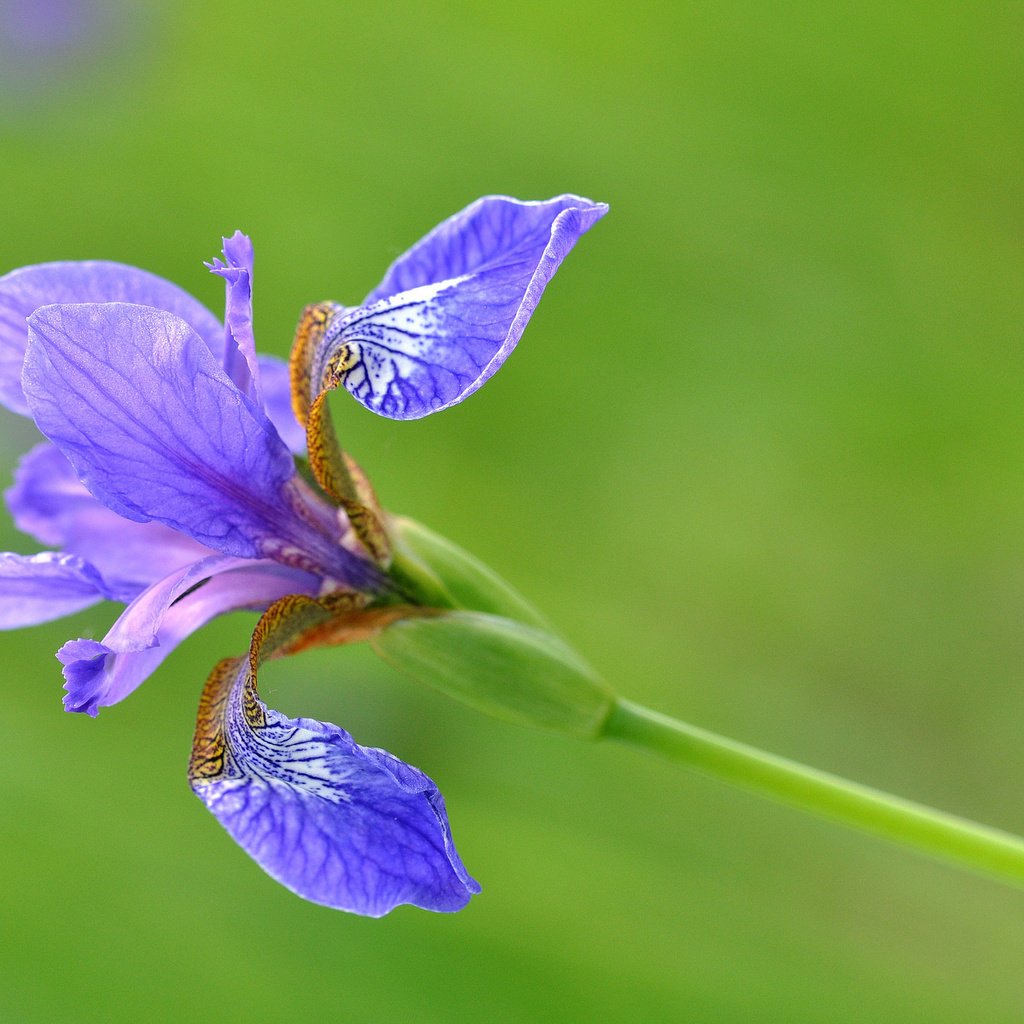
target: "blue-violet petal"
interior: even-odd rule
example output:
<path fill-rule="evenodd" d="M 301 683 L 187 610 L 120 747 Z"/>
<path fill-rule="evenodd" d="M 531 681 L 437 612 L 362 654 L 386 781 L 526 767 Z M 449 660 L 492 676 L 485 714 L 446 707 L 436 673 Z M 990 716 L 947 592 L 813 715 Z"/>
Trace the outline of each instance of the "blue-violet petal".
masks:
<path fill-rule="evenodd" d="M 73 613 L 112 596 L 96 569 L 79 557 L 58 552 L 46 552 L 28 556 L 3 551 L 0 555 L 0 629 L 14 629 L 50 621 Z"/>
<path fill-rule="evenodd" d="M 494 374 L 515 347 L 546 286 L 579 237 L 607 212 L 607 206 L 568 194 L 545 202 L 522 202 L 506 197 L 485 197 L 441 225 L 394 263 L 381 285 L 369 295 L 364 305 L 346 312 L 332 323 L 312 363 L 312 379 L 327 387 L 340 382 L 364 407 L 394 419 L 416 419 L 463 401 Z"/>
<path fill-rule="evenodd" d="M 206 264 L 211 271 L 224 279 L 226 286 L 224 369 L 240 390 L 262 404 L 262 396 L 252 320 L 252 279 L 254 260 L 253 246 L 248 236 L 236 231 L 233 237 L 222 239 L 224 260 L 217 258 Z"/>
<path fill-rule="evenodd" d="M 192 761 L 192 788 L 237 842 L 275 879 L 307 900 L 376 918 L 405 903 L 436 911 L 460 910 L 480 888 L 467 874 L 455 851 L 443 799 L 433 782 L 421 772 L 384 751 L 360 746 L 340 727 L 310 719 L 290 719 L 266 707 L 253 693 L 248 660 L 222 662 L 204 693 L 197 730 L 212 743 L 197 746 L 201 757 Z"/>
<path fill-rule="evenodd" d="M 51 262 L 22 268 L 0 277 L 0 404 L 22 414 L 30 413 L 21 388 L 22 367 L 27 339 L 27 317 L 42 305 L 71 303 L 129 302 L 165 310 L 181 318 L 193 328 L 219 358 L 224 346 L 223 329 L 218 319 L 198 301 L 179 287 L 155 275 L 131 266 L 106 261 Z"/>
<path fill-rule="evenodd" d="M 377 917 L 404 903 L 442 912 L 461 909 L 480 888 L 463 866 L 454 845 L 443 798 L 429 777 L 383 750 L 359 746 L 341 727 L 311 719 L 290 719 L 264 705 L 257 692 L 257 670 L 264 658 L 317 645 L 359 641 L 404 612 L 399 608 L 360 611 L 350 602 L 334 605 L 291 596 L 274 604 L 257 624 L 248 657 L 223 660 L 210 676 L 201 699 L 189 773 L 193 789 L 237 842 L 274 878 L 302 897 L 335 908 Z"/>
<path fill-rule="evenodd" d="M 100 707 L 115 705 L 134 691 L 183 640 L 218 615 L 241 609 L 264 610 L 277 599 L 292 593 L 315 594 L 320 584 L 316 577 L 266 561 L 253 562 L 214 555 L 156 582 L 127 607 L 101 642 L 85 638 L 67 642 L 58 653 L 66 683 L 65 710 L 96 715 Z"/>
<path fill-rule="evenodd" d="M 14 485 L 4 494 L 16 526 L 45 545 L 81 556 L 98 570 L 117 600 L 129 601 L 147 586 L 171 572 L 214 552 L 181 533 L 155 522 L 139 523 L 126 520 L 99 502 L 79 481 L 72 466 L 58 448 L 44 441 L 23 456 L 15 472 Z"/>

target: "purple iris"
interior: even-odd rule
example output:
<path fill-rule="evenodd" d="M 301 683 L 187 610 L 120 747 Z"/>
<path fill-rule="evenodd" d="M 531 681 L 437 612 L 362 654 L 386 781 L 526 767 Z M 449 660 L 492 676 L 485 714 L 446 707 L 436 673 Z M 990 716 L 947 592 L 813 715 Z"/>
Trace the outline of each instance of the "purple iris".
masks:
<path fill-rule="evenodd" d="M 368 544 L 352 510 L 296 472 L 306 439 L 292 412 L 340 383 L 372 410 L 396 418 L 415 418 L 462 400 L 491 376 L 514 347 L 548 280 L 574 243 L 608 208 L 572 195 L 533 204 L 496 196 L 480 200 L 433 231 L 391 267 L 381 285 L 357 308 L 326 304 L 324 328 L 293 357 L 292 378 L 304 381 L 305 399 L 293 395 L 285 363 L 256 355 L 252 326 L 252 245 L 240 232 L 224 241 L 224 259 L 208 264 L 227 284 L 224 324 L 177 286 L 136 268 L 108 262 L 55 263 L 23 268 L 0 278 L 0 404 L 31 417 L 47 439 L 23 457 L 6 498 L 18 527 L 52 549 L 37 555 L 0 554 L 0 628 L 44 622 L 105 599 L 127 606 L 102 641 L 78 638 L 62 646 L 67 710 L 94 714 L 133 692 L 180 641 L 218 614 L 240 608 L 264 612 L 249 657 L 220 663 L 203 691 L 190 774 L 192 786 L 233 837 L 273 876 L 304 898 L 376 917 L 404 902 L 439 911 L 459 910 L 480 887 L 466 872 L 454 848 L 442 797 L 428 777 L 384 751 L 359 746 L 339 727 L 307 719 L 288 720 L 259 701 L 255 678 L 262 659 L 307 645 L 331 624 L 333 640 L 359 638 L 358 616 L 390 615 L 404 598 L 380 547 Z"/>

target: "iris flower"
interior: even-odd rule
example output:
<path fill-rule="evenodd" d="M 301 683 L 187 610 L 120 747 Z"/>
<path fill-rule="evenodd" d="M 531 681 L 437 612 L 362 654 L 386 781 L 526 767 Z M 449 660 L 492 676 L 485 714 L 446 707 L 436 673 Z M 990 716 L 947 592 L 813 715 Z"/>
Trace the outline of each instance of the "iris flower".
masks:
<path fill-rule="evenodd" d="M 428 776 L 383 750 L 359 746 L 341 727 L 309 719 L 290 719 L 262 704 L 255 685 L 263 660 L 317 644 L 356 641 L 397 616 L 423 613 L 392 570 L 387 522 L 363 473 L 334 442 L 324 395 L 340 385 L 368 408 L 391 418 L 414 419 L 459 402 L 484 384 L 513 349 L 551 276 L 576 241 L 608 208 L 573 195 L 535 203 L 488 196 L 443 223 L 393 264 L 378 287 L 357 307 L 325 302 L 306 308 L 290 366 L 256 354 L 252 326 L 252 245 L 241 232 L 224 241 L 223 258 L 207 265 L 227 283 L 224 324 L 179 287 L 137 268 L 106 262 L 53 263 L 23 268 L 0 278 L 0 403 L 32 418 L 46 439 L 22 459 L 6 499 L 17 526 L 51 549 L 35 555 L 0 553 L 0 627 L 13 628 L 43 622 L 109 599 L 126 606 L 102 641 L 75 638 L 61 648 L 68 711 L 92 714 L 129 696 L 180 641 L 221 613 L 245 608 L 261 612 L 248 656 L 220 662 L 203 689 L 190 768 L 191 786 L 231 835 L 273 877 L 308 900 L 376 917 L 405 902 L 436 911 L 460 910 L 479 889 L 455 851 L 443 799 Z M 303 473 L 307 439 L 314 480 Z"/>

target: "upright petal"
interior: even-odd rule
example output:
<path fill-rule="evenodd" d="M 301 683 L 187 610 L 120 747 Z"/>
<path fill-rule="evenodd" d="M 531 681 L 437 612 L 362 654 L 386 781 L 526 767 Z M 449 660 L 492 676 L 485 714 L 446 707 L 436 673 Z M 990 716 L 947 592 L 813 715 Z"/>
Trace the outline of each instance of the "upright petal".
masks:
<path fill-rule="evenodd" d="M 454 847 L 443 798 L 429 777 L 383 750 L 359 746 L 342 728 L 310 719 L 290 719 L 266 707 L 255 688 L 266 622 L 296 606 L 287 598 L 268 611 L 257 628 L 249 658 L 221 661 L 208 681 L 201 701 L 190 769 L 191 786 L 236 841 L 274 878 L 302 897 L 335 908 L 376 917 L 406 903 L 436 911 L 460 910 L 480 888 L 466 871 Z"/>
<path fill-rule="evenodd" d="M 225 280 L 226 288 L 224 369 L 240 390 L 262 404 L 262 394 L 252 321 L 252 279 L 254 260 L 253 245 L 248 237 L 237 230 L 232 237 L 223 239 L 224 261 L 217 258 L 206 264 L 211 271 Z"/>
<path fill-rule="evenodd" d="M 217 355 L 224 349 L 223 330 L 217 318 L 188 293 L 162 278 L 131 266 L 105 261 L 43 263 L 19 269 L 0 278 L 0 404 L 26 416 L 30 412 L 21 388 L 22 367 L 28 334 L 26 320 L 39 306 L 64 303 L 129 302 L 165 310 L 183 319 Z"/>
<path fill-rule="evenodd" d="M 334 576 L 354 586 L 370 588 L 380 583 L 378 570 L 302 515 L 292 457 L 261 409 L 235 387 L 200 338 L 180 318 L 152 308 L 118 303 L 43 307 L 31 317 L 23 384 L 37 426 L 60 448 L 90 492 L 117 514 L 138 522 L 158 521 L 217 551 L 248 558 L 270 557 Z"/>
<path fill-rule="evenodd" d="M 82 557 L 98 570 L 117 600 L 129 601 L 147 586 L 177 569 L 214 552 L 184 534 L 155 522 L 139 523 L 126 520 L 99 502 L 81 483 L 65 456 L 49 442 L 42 442 L 24 456 L 15 471 L 14 485 L 4 494 L 16 526 L 42 543 Z"/>
<path fill-rule="evenodd" d="M 96 569 L 77 556 L 56 552 L 49 552 L 28 556 L 3 551 L 0 555 L 0 629 L 12 629 L 43 623 L 73 613 L 112 596 Z"/>
<path fill-rule="evenodd" d="M 115 705 L 135 690 L 186 637 L 220 614 L 241 609 L 263 610 L 287 594 L 316 594 L 320 583 L 316 577 L 266 561 L 250 562 L 224 556 L 212 556 L 173 573 L 151 586 L 127 607 L 101 642 L 89 639 L 70 640 L 58 653 L 66 682 L 65 710 L 96 715 L 100 707 Z"/>
<path fill-rule="evenodd" d="M 364 305 L 332 320 L 312 361 L 311 379 L 327 389 L 341 384 L 369 410 L 394 419 L 415 419 L 459 403 L 492 376 L 515 347 L 548 282 L 580 236 L 607 212 L 607 206 L 574 196 L 563 196 L 544 202 L 527 203 L 504 197 L 485 197 L 441 225 L 392 265 L 382 284 L 369 295 Z"/>

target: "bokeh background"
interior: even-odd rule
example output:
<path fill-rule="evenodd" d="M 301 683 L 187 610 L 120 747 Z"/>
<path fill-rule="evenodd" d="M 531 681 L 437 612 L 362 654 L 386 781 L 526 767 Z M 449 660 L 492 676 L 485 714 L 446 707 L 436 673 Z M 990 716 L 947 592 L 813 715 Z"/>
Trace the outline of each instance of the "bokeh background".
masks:
<path fill-rule="evenodd" d="M 263 350 L 286 354 L 300 307 L 316 299 L 360 300 L 392 259 L 437 222 L 485 192 L 539 199 L 572 190 L 613 205 L 561 269 L 508 366 L 465 405 L 416 424 L 382 422 L 341 397 L 335 407 L 343 439 L 372 475 L 385 503 L 450 535 L 515 582 L 625 695 L 739 739 L 1018 832 L 1024 832 L 1024 523 L 1021 4 L 664 3 L 379 4 L 10 0 L 0 7 L 0 270 L 51 259 L 104 257 L 148 267 L 221 309 L 222 286 L 201 267 L 236 227 L 256 240 L 256 334 Z M 274 707 L 334 720 L 428 771 L 444 789 L 461 853 L 485 890 L 461 915 L 439 916 L 405 908 L 375 922 L 307 905 L 264 877 L 190 794 L 184 775 L 199 688 L 215 658 L 243 650 L 252 617 L 223 619 L 177 651 L 146 687 L 95 720 L 62 714 L 55 649 L 70 636 L 103 635 L 117 609 L 105 605 L 70 620 L 2 637 L 0 1018 L 3 1022 L 360 1020 L 369 1021 L 1011 1022 L 1024 1016 L 1024 895 L 610 745 L 582 745 L 490 721 L 398 677 L 363 650 L 317 652 L 274 666 L 263 692 Z M 6 414 L 0 423 L 3 477 L 33 438 L 31 425 Z M 35 550 L 5 522 L 3 547 Z"/>

